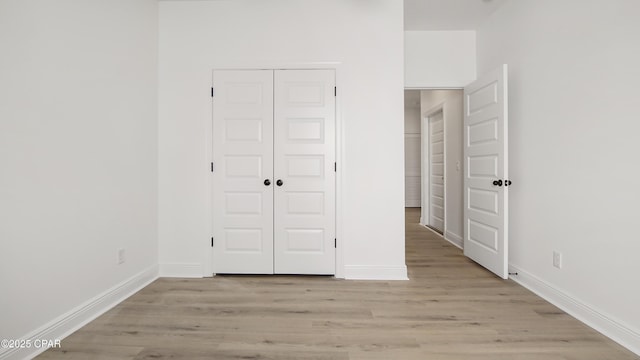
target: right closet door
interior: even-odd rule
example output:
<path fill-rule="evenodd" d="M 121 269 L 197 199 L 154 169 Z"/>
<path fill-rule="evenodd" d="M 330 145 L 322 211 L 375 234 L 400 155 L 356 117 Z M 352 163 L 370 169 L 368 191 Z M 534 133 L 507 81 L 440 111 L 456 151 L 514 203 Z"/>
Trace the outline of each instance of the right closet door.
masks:
<path fill-rule="evenodd" d="M 214 272 L 219 273 L 290 274 L 335 274 L 335 74 L 333 70 L 226 70 L 214 72 L 213 151 L 214 163 L 213 184 Z"/>
<path fill-rule="evenodd" d="M 335 75 L 333 70 L 276 70 L 274 80 L 274 175 L 275 179 L 274 198 L 274 272 L 278 274 L 335 274 L 335 115 Z"/>

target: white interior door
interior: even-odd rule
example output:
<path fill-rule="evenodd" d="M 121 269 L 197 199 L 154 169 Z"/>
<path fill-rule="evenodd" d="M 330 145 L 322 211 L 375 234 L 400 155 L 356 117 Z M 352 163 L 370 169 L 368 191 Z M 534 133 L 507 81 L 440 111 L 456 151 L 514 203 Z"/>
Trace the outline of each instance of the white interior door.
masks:
<path fill-rule="evenodd" d="M 507 108 L 507 65 L 491 72 L 464 88 L 464 102 L 465 106 L 464 129 L 464 254 L 504 279 L 508 278 L 508 187 L 507 128 L 508 113 Z"/>
<path fill-rule="evenodd" d="M 335 74 L 333 70 L 275 70 L 275 90 L 274 143 L 275 195 L 274 241 L 275 273 L 282 274 L 335 274 L 335 171 L 334 167 L 335 157 Z"/>
<path fill-rule="evenodd" d="M 429 225 L 440 233 L 444 232 L 445 201 L 444 174 L 444 129 L 443 112 L 439 111 L 429 117 L 430 160 L 429 162 L 430 172 L 430 195 Z"/>
<path fill-rule="evenodd" d="M 238 273 L 269 274 L 273 272 L 273 72 L 269 70 L 259 70 L 239 71 L 214 71 L 213 126 L 213 149 L 214 167 L 213 171 L 214 261 L 214 272 L 219 273 Z"/>

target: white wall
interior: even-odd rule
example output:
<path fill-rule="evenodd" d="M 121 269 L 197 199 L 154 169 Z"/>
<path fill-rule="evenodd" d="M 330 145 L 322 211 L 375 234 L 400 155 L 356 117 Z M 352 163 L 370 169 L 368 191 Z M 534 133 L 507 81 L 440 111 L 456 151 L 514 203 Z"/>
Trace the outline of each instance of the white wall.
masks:
<path fill-rule="evenodd" d="M 33 1 L 8 0 L 0 2 L 0 191 L 0 339 L 21 339 L 63 315 L 118 285 L 143 273 L 153 275 L 157 258 L 157 7 L 155 0 Z M 125 248 L 126 263 L 117 265 L 117 248 Z M 16 357 L 28 357 L 24 352 Z"/>
<path fill-rule="evenodd" d="M 403 162 L 398 160 L 403 158 L 403 5 L 401 0 L 311 0 L 302 2 L 294 0 L 223 0 L 219 1 L 160 1 L 160 103 L 159 234 L 161 274 L 176 276 L 201 276 L 208 273 L 208 246 L 211 233 L 211 219 L 208 210 L 210 184 L 208 134 L 211 125 L 211 100 L 209 96 L 212 68 L 284 67 L 314 62 L 338 62 L 338 97 L 342 125 L 342 156 L 338 161 L 342 202 L 338 207 L 339 215 L 338 250 L 345 267 L 338 269 L 338 275 L 354 278 L 379 277 L 402 278 L 406 273 L 404 262 Z"/>
<path fill-rule="evenodd" d="M 640 244 L 637 228 L 640 198 L 639 177 L 640 123 L 636 112 L 640 79 L 640 21 L 640 2 L 635 0 L 587 1 L 524 0 L 507 2 L 478 31 L 478 74 L 484 73 L 506 62 L 510 67 L 509 173 L 514 185 L 510 189 L 510 263 L 518 272 L 517 279 L 640 354 L 640 288 L 638 284 Z M 555 249 L 563 254 L 562 270 L 552 267 L 552 253 Z"/>
<path fill-rule="evenodd" d="M 405 31 L 405 88 L 449 88 L 464 87 L 476 78 L 476 36 L 475 31 Z"/>
<path fill-rule="evenodd" d="M 462 167 L 463 161 L 462 152 L 463 134 L 462 130 L 463 118 L 463 90 L 422 90 L 421 95 L 421 113 L 423 119 L 435 110 L 442 108 L 445 131 L 445 184 L 446 188 L 445 201 L 445 227 L 444 234 L 445 238 L 459 247 L 463 246 L 463 176 Z M 429 156 L 428 151 L 431 147 L 425 146 L 423 156 L 423 172 L 422 176 L 423 198 L 422 203 L 427 207 L 429 192 L 429 177 L 428 173 L 429 165 Z M 424 215 L 428 209 L 422 209 L 423 221 L 429 220 Z M 425 144 L 429 139 L 425 137 Z M 423 137 L 427 135 L 425 130 Z"/>

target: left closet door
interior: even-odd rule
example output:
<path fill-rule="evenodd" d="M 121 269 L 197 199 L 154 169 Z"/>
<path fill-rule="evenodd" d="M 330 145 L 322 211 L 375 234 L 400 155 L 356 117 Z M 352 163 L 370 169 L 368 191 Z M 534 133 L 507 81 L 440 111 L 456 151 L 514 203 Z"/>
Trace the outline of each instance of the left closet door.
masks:
<path fill-rule="evenodd" d="M 213 167 L 214 269 L 215 273 L 273 274 L 274 269 L 273 260 L 273 195 L 275 183 L 273 176 L 273 118 L 274 114 L 273 83 L 273 70 L 215 70 L 213 76 L 214 89 L 213 106 Z"/>

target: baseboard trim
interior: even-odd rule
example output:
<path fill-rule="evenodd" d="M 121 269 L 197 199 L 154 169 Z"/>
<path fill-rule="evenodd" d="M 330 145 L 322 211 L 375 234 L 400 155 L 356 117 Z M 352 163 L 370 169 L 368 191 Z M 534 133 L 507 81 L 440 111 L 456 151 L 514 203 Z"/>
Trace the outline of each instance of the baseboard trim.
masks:
<path fill-rule="evenodd" d="M 198 263 L 165 263 L 163 264 L 159 264 L 159 276 L 162 277 L 187 278 L 202 278 L 204 273 L 202 264 Z"/>
<path fill-rule="evenodd" d="M 345 279 L 352 280 L 409 280 L 407 276 L 407 266 L 378 266 L 356 265 L 345 265 Z"/>
<path fill-rule="evenodd" d="M 582 322 L 638 355 L 640 355 L 640 333 L 621 323 L 607 316 L 590 306 L 558 289 L 532 274 L 525 271 L 514 265 L 509 265 L 510 272 L 518 274 L 509 278 L 533 292 Z"/>
<path fill-rule="evenodd" d="M 446 231 L 444 238 L 446 240 L 455 246 L 461 249 L 463 249 L 463 241 L 462 237 L 456 234 L 449 231 Z"/>
<path fill-rule="evenodd" d="M 66 313 L 24 336 L 20 337 L 20 339 L 29 341 L 32 345 L 38 340 L 45 339 L 52 340 L 57 339 L 61 340 L 114 307 L 158 278 L 158 267 L 154 265 L 109 289 Z M 35 348 L 12 349 L 5 349 L 5 351 L 0 351 L 0 359 L 7 360 L 30 359 L 47 350 L 46 348 Z"/>

